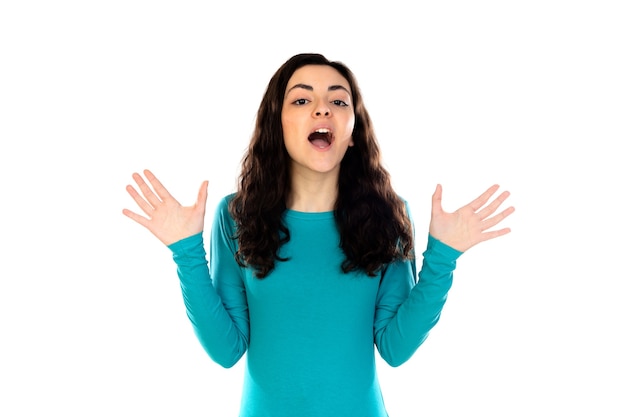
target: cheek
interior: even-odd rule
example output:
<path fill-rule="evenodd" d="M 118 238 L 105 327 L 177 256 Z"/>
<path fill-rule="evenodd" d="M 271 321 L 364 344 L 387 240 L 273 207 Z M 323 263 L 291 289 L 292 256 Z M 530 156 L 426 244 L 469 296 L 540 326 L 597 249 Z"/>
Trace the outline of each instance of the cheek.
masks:
<path fill-rule="evenodd" d="M 299 125 L 298 120 L 292 116 L 288 114 L 283 113 L 281 119 L 282 126 L 283 130 L 283 132 L 287 133 L 288 132 L 296 132 Z"/>
<path fill-rule="evenodd" d="M 354 144 L 353 135 L 355 122 L 355 118 L 353 116 L 348 122 L 346 125 L 346 134 L 349 138 L 348 144 L 349 146 L 353 146 Z"/>
<path fill-rule="evenodd" d="M 295 142 L 297 137 L 298 137 L 298 133 L 296 129 L 293 124 L 283 121 L 282 128 L 283 132 L 283 141 L 286 143 Z"/>
<path fill-rule="evenodd" d="M 349 119 L 346 124 L 347 127 L 346 128 L 347 132 L 349 132 L 351 136 L 352 134 L 354 129 L 355 123 L 355 117 L 353 114 Z"/>

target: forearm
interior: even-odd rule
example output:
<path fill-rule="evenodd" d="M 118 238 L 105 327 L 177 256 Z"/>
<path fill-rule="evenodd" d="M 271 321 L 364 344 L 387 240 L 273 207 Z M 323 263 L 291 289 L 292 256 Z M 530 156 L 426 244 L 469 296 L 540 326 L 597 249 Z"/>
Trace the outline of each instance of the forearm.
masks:
<path fill-rule="evenodd" d="M 423 255 L 422 267 L 418 275 L 418 282 L 410 291 L 407 298 L 397 309 L 395 314 L 383 328 L 377 338 L 379 349 L 385 360 L 393 366 L 397 366 L 407 361 L 425 340 L 432 329 L 438 322 L 452 284 L 454 270 L 456 266 L 456 260 L 461 253 L 429 236 L 427 248 Z"/>
<path fill-rule="evenodd" d="M 173 257 L 176 264 L 186 311 L 198 339 L 205 350 L 215 362 L 225 367 L 233 366 L 246 350 L 247 341 L 238 330 L 225 308 L 221 298 L 214 287 L 210 276 L 201 234 L 198 234 L 182 240 L 169 246 L 173 253 Z"/>

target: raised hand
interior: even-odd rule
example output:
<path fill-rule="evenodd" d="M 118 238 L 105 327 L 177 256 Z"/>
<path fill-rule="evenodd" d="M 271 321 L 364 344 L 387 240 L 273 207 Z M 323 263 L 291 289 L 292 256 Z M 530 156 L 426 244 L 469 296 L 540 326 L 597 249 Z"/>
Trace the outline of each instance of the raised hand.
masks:
<path fill-rule="evenodd" d="M 145 170 L 144 174 L 150 185 L 145 182 L 141 175 L 135 172 L 132 176 L 143 196 L 131 185 L 126 186 L 126 190 L 145 214 L 145 217 L 127 209 L 123 209 L 123 214 L 145 227 L 163 243 L 169 245 L 175 242 L 203 231 L 208 189 L 208 181 L 202 182 L 195 204 L 191 206 L 183 206 L 174 198 L 170 194 L 152 172 Z"/>
<path fill-rule="evenodd" d="M 433 237 L 458 250 L 464 252 L 481 242 L 504 235 L 510 232 L 510 228 L 504 228 L 496 230 L 490 230 L 515 211 L 514 207 L 509 207 L 494 215 L 500 206 L 511 194 L 507 191 L 503 192 L 489 204 L 487 204 L 491 197 L 495 194 L 500 186 L 494 184 L 476 199 L 452 213 L 445 212 L 442 208 L 442 187 L 438 184 L 432 198 L 432 208 L 429 232 Z"/>

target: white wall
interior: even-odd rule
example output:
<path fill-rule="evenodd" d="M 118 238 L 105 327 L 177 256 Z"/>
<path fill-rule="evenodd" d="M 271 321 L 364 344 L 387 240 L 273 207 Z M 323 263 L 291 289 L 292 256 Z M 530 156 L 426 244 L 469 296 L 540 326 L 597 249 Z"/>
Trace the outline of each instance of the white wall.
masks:
<path fill-rule="evenodd" d="M 170 252 L 147 232 L 120 214 L 123 207 L 135 208 L 124 189 L 134 171 L 151 168 L 183 203 L 192 203 L 202 179 L 210 179 L 209 214 L 220 197 L 234 188 L 240 158 L 251 132 L 257 107 L 270 76 L 291 54 L 313 51 L 347 63 L 357 76 L 397 189 L 412 204 L 420 244 L 425 242 L 431 195 L 437 182 L 444 186 L 444 208 L 453 211 L 496 182 L 509 191 L 517 211 L 507 222 L 512 234 L 472 249 L 460 259 L 454 287 L 439 325 L 409 363 L 395 370 L 380 364 L 380 376 L 390 416 L 472 416 L 624 415 L 624 350 L 623 256 L 625 227 L 623 205 L 626 75 L 624 14 L 616 1 L 436 2 L 282 2 L 271 0 L 243 5 L 236 3 L 127 1 L 4 2 L 0 7 L 0 169 L 2 252 L 0 292 L 2 415 L 128 416 L 145 415 L 236 415 L 243 367 L 224 370 L 213 364 L 201 350 L 188 324 Z"/>

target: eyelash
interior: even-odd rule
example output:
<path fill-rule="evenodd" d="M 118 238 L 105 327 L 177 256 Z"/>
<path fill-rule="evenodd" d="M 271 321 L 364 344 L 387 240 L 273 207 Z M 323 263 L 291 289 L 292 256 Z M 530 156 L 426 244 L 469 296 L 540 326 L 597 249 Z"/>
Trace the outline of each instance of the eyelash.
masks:
<path fill-rule="evenodd" d="M 338 100 L 332 100 L 331 103 L 341 107 L 347 107 L 348 105 L 347 103 L 342 100 L 336 99 Z M 301 98 L 294 101 L 293 104 L 300 106 L 306 104 L 306 102 L 309 102 L 309 100 Z"/>

